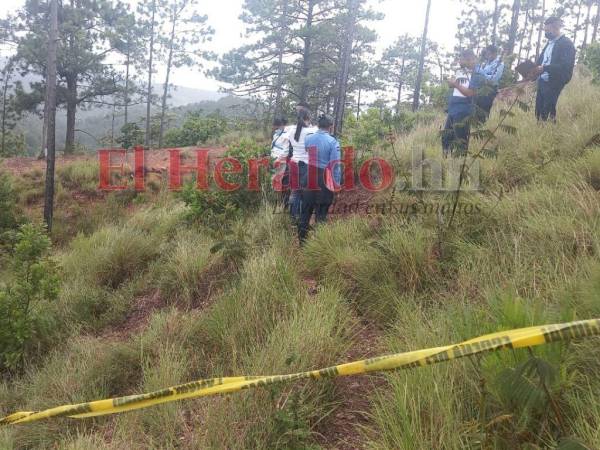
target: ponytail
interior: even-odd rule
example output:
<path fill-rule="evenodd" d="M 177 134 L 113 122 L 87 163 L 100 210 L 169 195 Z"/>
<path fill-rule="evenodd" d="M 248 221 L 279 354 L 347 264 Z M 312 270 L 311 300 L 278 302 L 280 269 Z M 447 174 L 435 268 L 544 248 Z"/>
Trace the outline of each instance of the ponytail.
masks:
<path fill-rule="evenodd" d="M 303 109 L 298 113 L 298 118 L 295 135 L 294 136 L 295 141 L 298 142 L 300 138 L 302 130 L 305 126 L 305 122 L 309 120 L 310 118 L 308 111 L 307 111 Z"/>

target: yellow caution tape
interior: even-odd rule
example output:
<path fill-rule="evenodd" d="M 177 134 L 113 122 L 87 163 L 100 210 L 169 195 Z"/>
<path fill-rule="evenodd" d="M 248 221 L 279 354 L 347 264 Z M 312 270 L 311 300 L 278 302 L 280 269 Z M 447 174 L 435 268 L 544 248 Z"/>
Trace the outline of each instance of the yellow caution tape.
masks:
<path fill-rule="evenodd" d="M 502 349 L 513 349 L 536 346 L 554 342 L 600 335 L 600 319 L 594 319 L 567 323 L 525 328 L 500 332 L 483 336 L 458 344 L 390 355 L 338 365 L 323 369 L 278 376 L 247 376 L 207 379 L 184 384 L 149 393 L 63 406 L 35 412 L 17 412 L 0 420 L 1 425 L 24 423 L 57 417 L 85 418 L 134 410 L 174 401 L 220 394 L 224 394 L 267 385 L 303 379 L 319 379 L 362 374 L 366 373 L 424 366 L 459 358 Z"/>

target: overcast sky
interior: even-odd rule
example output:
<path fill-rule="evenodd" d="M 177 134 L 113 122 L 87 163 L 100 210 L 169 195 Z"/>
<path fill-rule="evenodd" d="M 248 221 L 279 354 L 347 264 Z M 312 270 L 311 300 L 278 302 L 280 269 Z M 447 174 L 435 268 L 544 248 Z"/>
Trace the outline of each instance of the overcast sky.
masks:
<path fill-rule="evenodd" d="M 426 0 L 371 0 L 372 7 L 385 14 L 385 18 L 372 24 L 379 36 L 377 47 L 379 52 L 396 40 L 398 36 L 407 33 L 417 36 L 421 35 L 425 17 Z M 244 27 L 239 18 L 242 8 L 243 0 L 201 0 L 198 9 L 199 13 L 208 15 L 210 25 L 216 30 L 213 40 L 209 45 L 214 52 L 221 54 L 241 44 Z M 433 0 L 430 22 L 430 29 L 429 38 L 450 49 L 454 46 L 454 38 L 456 31 L 457 19 L 461 6 L 461 0 Z M 206 76 L 199 70 L 177 69 L 172 77 L 173 84 L 183 86 L 211 90 L 218 90 L 220 83 Z M 0 0 L 1 4 L 0 16 L 4 16 L 22 6 L 25 0 Z M 159 70 L 157 80 L 161 80 L 162 76 Z M 125 0 L 133 4 L 136 0 Z"/>

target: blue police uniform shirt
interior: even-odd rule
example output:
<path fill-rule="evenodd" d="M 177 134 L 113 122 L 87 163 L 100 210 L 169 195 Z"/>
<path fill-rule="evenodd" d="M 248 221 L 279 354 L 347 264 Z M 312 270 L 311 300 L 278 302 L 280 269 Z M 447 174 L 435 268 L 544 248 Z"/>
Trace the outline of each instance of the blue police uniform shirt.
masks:
<path fill-rule="evenodd" d="M 456 87 L 453 91 L 449 101 L 448 114 L 455 116 L 466 116 L 472 114 L 474 111 L 474 97 L 465 97 Z M 476 90 L 484 86 L 486 79 L 481 73 L 475 71 L 470 73 L 466 72 L 458 73 L 456 79 L 461 85 L 473 90 Z"/>

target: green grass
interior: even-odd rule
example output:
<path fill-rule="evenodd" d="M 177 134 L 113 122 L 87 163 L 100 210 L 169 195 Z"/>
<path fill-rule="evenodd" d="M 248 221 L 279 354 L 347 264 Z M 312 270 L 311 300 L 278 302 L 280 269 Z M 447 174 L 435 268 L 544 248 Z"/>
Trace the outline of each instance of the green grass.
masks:
<path fill-rule="evenodd" d="M 297 247 L 289 220 L 266 205 L 220 230 L 209 230 L 185 221 L 186 209 L 162 191 L 152 207 L 143 204 L 149 199 L 130 192 L 109 196 L 103 208 L 114 213 L 104 220 L 92 221 L 77 238 L 68 229 L 56 257 L 63 274 L 63 289 L 58 300 L 45 306 L 49 317 L 56 322 L 57 336 L 43 343 L 46 355 L 29 363 L 24 373 L 0 383 L 1 413 L 151 390 L 191 380 L 215 376 L 275 374 L 318 368 L 346 360 L 361 320 L 374 323 L 381 340 L 371 344 L 391 353 L 453 343 L 488 332 L 600 316 L 600 159 L 597 148 L 585 148 L 600 122 L 600 91 L 579 75 L 561 98 L 558 125 L 538 125 L 530 112 L 517 111 L 507 122 L 517 127 L 516 134 L 497 133 L 498 159 L 481 159 L 482 192 L 465 193 L 461 201 L 477 206 L 473 214 L 458 214 L 449 229 L 449 211 L 345 218 L 317 228 L 303 248 Z M 577 441 L 586 448 L 600 448 L 598 338 L 538 347 L 531 354 L 526 350 L 508 351 L 385 375 L 386 383 L 373 390 L 362 433 L 367 449 L 565 448 Z M 331 381 L 271 386 L 228 396 L 180 402 L 125 414 L 83 421 L 59 420 L 0 430 L 0 448 L 114 449 L 119 448 L 226 448 L 293 449 L 318 448 L 318 433 L 327 431 L 342 399 Z M 394 156 L 389 145 L 374 149 L 372 153 L 389 159 L 404 176 L 410 172 L 412 148 L 423 148 L 427 157 L 441 162 L 438 138 L 440 119 L 397 138 Z M 60 173 L 65 202 L 71 189 L 89 187 L 94 167 L 82 164 Z M 451 204 L 453 195 L 403 192 L 395 195 L 404 204 Z M 128 315 L 156 292 L 160 301 L 131 330 Z M 24 203 L 29 191 L 39 190 L 39 180 L 33 175 L 17 187 Z M 313 279 L 319 284 L 316 293 L 308 291 Z M 73 215 L 83 221 L 84 209 Z"/>

